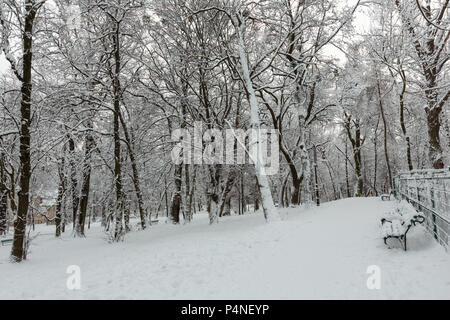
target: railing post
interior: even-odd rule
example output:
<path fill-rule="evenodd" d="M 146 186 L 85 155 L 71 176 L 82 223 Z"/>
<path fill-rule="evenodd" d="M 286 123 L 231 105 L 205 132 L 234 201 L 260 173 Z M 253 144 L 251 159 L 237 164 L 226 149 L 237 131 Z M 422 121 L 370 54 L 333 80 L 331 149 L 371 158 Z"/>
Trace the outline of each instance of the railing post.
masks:
<path fill-rule="evenodd" d="M 446 187 L 446 183 L 449 181 L 445 179 L 442 182 L 442 196 L 444 199 L 441 198 L 440 208 L 438 209 L 445 211 L 450 212 L 450 208 L 447 188 Z M 450 226 L 446 224 L 442 225 L 443 232 L 441 232 L 441 241 L 445 243 L 448 247 L 450 244 L 449 240 L 450 240 L 449 234 L 450 230 Z M 445 237 L 445 238 L 442 237 L 442 233 L 444 233 Z"/>
<path fill-rule="evenodd" d="M 433 210 L 432 215 L 433 227 L 433 231 L 435 239 L 437 240 L 439 239 L 438 234 L 438 232 L 436 222 L 436 216 L 434 212 L 436 208 L 435 201 L 434 182 L 434 180 L 431 180 L 430 195 L 431 205 Z"/>
<path fill-rule="evenodd" d="M 392 179 L 392 192 L 395 198 L 397 199 L 396 192 L 396 179 L 394 176 Z"/>
<path fill-rule="evenodd" d="M 417 210 L 422 211 L 421 208 L 421 202 L 420 191 L 417 179 L 417 176 L 415 179 L 416 184 L 417 196 Z"/>

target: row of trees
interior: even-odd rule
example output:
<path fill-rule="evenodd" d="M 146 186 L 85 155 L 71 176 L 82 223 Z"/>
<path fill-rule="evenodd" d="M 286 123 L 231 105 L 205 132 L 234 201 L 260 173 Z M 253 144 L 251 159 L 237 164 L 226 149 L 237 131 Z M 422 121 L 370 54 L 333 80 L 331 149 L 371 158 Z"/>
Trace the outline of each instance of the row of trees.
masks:
<path fill-rule="evenodd" d="M 333 200 L 346 197 L 376 195 L 390 190 L 393 176 L 402 169 L 443 168 L 450 148 L 450 131 L 446 106 L 450 97 L 449 52 L 450 25 L 448 0 L 387 0 L 369 4 L 357 0 L 349 6 L 330 0 L 213 1 L 199 0 L 80 0 L 49 2 L 42 0 L 1 0 L 1 48 L 10 68 L 2 77 L 0 108 L 0 234 L 6 232 L 8 215 L 14 218 L 14 240 L 11 260 L 18 262 L 25 258 L 29 242 L 26 236 L 27 221 L 32 213 L 28 205 L 35 195 L 50 193 L 56 202 L 56 216 L 48 218 L 55 223 L 57 238 L 71 223 L 75 237 L 84 237 L 87 216 L 100 216 L 113 241 L 118 241 L 133 228 L 130 218 L 136 215 L 140 229 L 148 228 L 154 214 L 166 214 L 173 223 L 190 222 L 195 211 L 208 210 L 211 224 L 224 216 L 262 207 L 267 221 L 279 219 L 275 203 L 280 207 L 310 202 L 314 199 Z M 280 154 L 280 173 L 274 176 L 264 176 L 258 156 L 254 165 L 235 165 L 174 163 L 171 158 L 173 132 L 180 128 L 192 131 L 199 121 L 205 129 L 248 129 L 273 128 L 277 131 Z M 370 32 L 357 36 L 351 21 L 358 10 L 368 10 L 374 22 Z M 347 60 L 339 62 L 329 51 L 343 51 Z M 202 152 L 214 144 L 214 137 L 200 145 Z"/>

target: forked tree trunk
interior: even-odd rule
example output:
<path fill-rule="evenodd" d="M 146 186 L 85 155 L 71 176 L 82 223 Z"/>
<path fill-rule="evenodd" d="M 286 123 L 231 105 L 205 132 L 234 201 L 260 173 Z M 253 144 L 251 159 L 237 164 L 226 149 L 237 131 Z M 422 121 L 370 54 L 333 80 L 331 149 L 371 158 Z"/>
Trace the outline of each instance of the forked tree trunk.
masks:
<path fill-rule="evenodd" d="M 126 141 L 132 169 L 133 178 L 133 182 L 135 190 L 136 197 L 138 202 L 138 210 L 140 215 L 141 225 L 142 230 L 146 230 L 146 225 L 144 205 L 142 193 L 140 185 L 139 172 L 138 174 L 137 163 L 134 151 L 134 141 L 132 141 L 125 122 L 122 117 L 121 112 L 119 115 L 122 127 L 125 137 Z M 131 137 L 134 137 L 133 132 Z"/>
<path fill-rule="evenodd" d="M 362 174 L 362 160 L 361 149 L 365 138 L 362 138 L 361 132 L 360 121 L 361 120 L 357 119 L 353 120 L 351 116 L 346 115 L 345 126 L 348 138 L 351 143 L 353 151 L 353 156 L 355 165 L 354 170 L 355 168 L 355 174 L 357 178 L 357 184 L 356 197 L 363 197 L 364 186 L 364 182 Z M 353 137 L 352 128 L 352 121 L 354 124 L 354 130 L 355 132 Z"/>

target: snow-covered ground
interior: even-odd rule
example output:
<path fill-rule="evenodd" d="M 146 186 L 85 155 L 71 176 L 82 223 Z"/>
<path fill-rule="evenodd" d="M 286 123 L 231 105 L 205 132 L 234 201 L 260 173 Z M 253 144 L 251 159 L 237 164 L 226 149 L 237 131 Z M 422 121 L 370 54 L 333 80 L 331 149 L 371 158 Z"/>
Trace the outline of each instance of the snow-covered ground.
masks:
<path fill-rule="evenodd" d="M 321 208 L 283 210 L 283 221 L 266 224 L 261 214 L 224 218 L 217 225 L 209 226 L 206 215 L 197 215 L 193 224 L 187 226 L 157 225 L 146 231 L 129 233 L 123 243 L 109 244 L 98 225 L 90 229 L 86 239 L 72 239 L 68 233 L 61 239 L 54 239 L 49 233 L 54 229 L 45 229 L 34 242 L 29 260 L 19 265 L 9 264 L 8 259 L 10 247 L 0 247 L 0 299 L 293 299 L 450 299 L 450 255 L 419 227 L 409 233 L 409 252 L 399 249 L 388 249 L 381 240 L 379 218 L 394 204 L 376 199 L 349 199 L 325 204 Z M 71 291 L 66 288 L 67 269 L 71 264 L 81 267 L 81 291 Z M 374 265 L 379 266 L 381 273 L 381 290 L 369 290 L 367 286 L 367 268 Z"/>

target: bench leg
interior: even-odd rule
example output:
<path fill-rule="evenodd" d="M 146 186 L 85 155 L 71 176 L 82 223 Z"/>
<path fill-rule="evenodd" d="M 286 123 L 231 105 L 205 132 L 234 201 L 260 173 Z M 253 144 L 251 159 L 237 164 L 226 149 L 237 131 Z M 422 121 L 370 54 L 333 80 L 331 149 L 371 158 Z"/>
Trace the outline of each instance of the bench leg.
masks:
<path fill-rule="evenodd" d="M 395 238 L 399 241 L 399 242 L 401 246 L 402 250 L 404 247 L 404 246 L 402 238 L 398 237 Z"/>
<path fill-rule="evenodd" d="M 396 238 L 400 243 L 403 250 L 404 248 L 404 251 L 407 251 L 407 240 L 406 235 L 403 237 L 393 237 L 391 238 Z M 384 238 L 384 241 L 385 245 L 389 245 L 387 243 L 387 239 L 389 238 Z"/>

